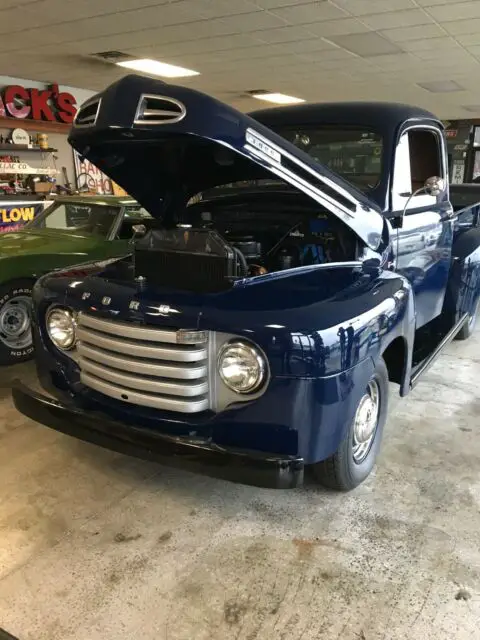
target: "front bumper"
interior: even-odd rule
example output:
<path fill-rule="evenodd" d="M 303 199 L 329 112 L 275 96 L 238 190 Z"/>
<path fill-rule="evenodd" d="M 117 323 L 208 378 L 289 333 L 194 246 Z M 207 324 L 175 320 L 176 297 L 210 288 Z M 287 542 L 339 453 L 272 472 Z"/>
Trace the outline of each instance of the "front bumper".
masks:
<path fill-rule="evenodd" d="M 12 390 L 13 402 L 18 411 L 30 418 L 50 428 L 111 450 L 218 478 L 255 486 L 282 489 L 294 488 L 303 484 L 304 464 L 303 458 L 267 454 L 238 449 L 221 447 L 205 440 L 171 436 L 150 429 L 128 425 L 113 420 L 103 414 L 83 411 L 76 406 L 63 403 L 28 388 L 19 381 L 15 381 Z"/>

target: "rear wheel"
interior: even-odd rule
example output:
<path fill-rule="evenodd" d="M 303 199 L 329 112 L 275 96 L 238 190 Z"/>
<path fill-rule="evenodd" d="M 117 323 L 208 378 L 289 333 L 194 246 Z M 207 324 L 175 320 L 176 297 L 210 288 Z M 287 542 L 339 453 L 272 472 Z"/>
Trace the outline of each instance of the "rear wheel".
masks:
<path fill-rule="evenodd" d="M 382 435 L 388 411 L 388 372 L 384 360 L 380 359 L 372 376 L 357 406 L 354 418 L 346 431 L 343 439 L 336 453 L 326 460 L 313 465 L 313 472 L 315 477 L 321 484 L 338 491 L 348 491 L 354 489 L 364 481 L 372 471 L 381 443 Z"/>
<path fill-rule="evenodd" d="M 475 329 L 478 315 L 480 307 L 480 297 L 479 297 L 467 321 L 459 332 L 456 336 L 455 340 L 466 340 L 471 337 Z"/>
<path fill-rule="evenodd" d="M 0 366 L 11 365 L 29 360 L 33 354 L 33 347 L 30 314 L 32 289 L 33 283 L 27 280 L 18 280 L 6 284 L 0 287 Z"/>

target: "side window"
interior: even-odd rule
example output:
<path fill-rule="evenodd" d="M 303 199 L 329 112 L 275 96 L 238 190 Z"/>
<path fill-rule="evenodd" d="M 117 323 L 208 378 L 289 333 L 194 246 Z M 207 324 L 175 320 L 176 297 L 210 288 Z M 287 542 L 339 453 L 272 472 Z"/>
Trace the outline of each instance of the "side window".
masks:
<path fill-rule="evenodd" d="M 433 132 L 428 130 L 414 129 L 408 132 L 409 139 L 412 192 L 423 187 L 427 179 L 433 176 L 438 176 L 443 177 L 442 160 L 440 152 L 439 137 Z"/>
<path fill-rule="evenodd" d="M 402 135 L 397 146 L 395 157 L 394 175 L 392 187 L 392 205 L 394 210 L 402 210 L 411 194 L 423 187 L 426 180 L 433 176 L 445 177 L 444 164 L 441 151 L 441 141 L 438 134 L 428 129 L 415 128 L 408 131 Z M 432 205 L 436 203 L 436 197 L 424 193 L 420 193 L 412 197 L 408 205 L 408 209 Z"/>

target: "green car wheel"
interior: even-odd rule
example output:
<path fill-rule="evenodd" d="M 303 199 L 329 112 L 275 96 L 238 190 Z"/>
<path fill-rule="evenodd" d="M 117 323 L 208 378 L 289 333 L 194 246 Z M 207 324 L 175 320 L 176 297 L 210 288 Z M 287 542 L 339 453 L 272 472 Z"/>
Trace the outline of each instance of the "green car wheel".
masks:
<path fill-rule="evenodd" d="M 27 280 L 20 280 L 8 283 L 0 287 L 0 365 L 11 365 L 26 361 L 32 358 L 34 350 L 33 346 L 30 316 L 31 298 L 33 283 Z"/>

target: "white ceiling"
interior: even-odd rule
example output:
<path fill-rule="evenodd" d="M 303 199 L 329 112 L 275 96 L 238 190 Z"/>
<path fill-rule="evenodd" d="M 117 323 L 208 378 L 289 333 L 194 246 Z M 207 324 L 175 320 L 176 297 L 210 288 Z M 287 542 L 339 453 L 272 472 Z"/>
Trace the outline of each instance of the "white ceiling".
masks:
<path fill-rule="evenodd" d="M 139 57 L 151 57 L 197 70 L 202 74 L 179 82 L 213 94 L 245 111 L 259 107 L 261 103 L 242 94 L 251 89 L 278 91 L 315 101 L 358 100 L 387 100 L 407 102 L 425 107 L 445 118 L 480 118 L 480 0 L 110 0 L 0 0 L 0 74 L 59 83 L 91 89 L 100 89 L 126 72 L 118 67 L 90 58 L 92 53 L 117 50 Z"/>

